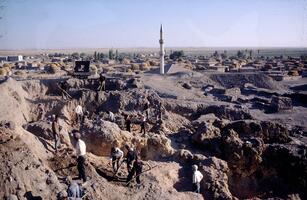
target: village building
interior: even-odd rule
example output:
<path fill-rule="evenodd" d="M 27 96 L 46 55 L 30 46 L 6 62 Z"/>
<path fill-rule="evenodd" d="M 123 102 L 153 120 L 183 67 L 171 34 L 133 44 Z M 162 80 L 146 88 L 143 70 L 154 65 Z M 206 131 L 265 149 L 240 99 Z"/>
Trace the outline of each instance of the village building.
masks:
<path fill-rule="evenodd" d="M 7 56 L 0 56 L 0 62 L 3 61 L 7 61 Z"/>
<path fill-rule="evenodd" d="M 23 56 L 21 55 L 12 55 L 7 57 L 7 61 L 14 62 L 22 61 L 23 60 Z"/>

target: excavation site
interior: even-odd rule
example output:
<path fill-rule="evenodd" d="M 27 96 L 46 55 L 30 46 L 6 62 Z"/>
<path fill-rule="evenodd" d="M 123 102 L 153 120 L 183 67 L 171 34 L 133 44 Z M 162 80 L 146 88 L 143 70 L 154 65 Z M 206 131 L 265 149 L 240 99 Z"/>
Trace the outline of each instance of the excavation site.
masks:
<path fill-rule="evenodd" d="M 213 72 L 208 73 L 189 70 L 180 71 L 161 76 L 153 69 L 140 73 L 127 73 L 103 72 L 100 76 L 105 78 L 104 88 L 99 88 L 101 83 L 98 79 L 72 77 L 68 74 L 60 75 L 64 70 L 59 70 L 57 74 L 17 73 L 3 79 L 0 84 L 0 159 L 0 199 L 59 199 L 66 194 L 68 178 L 82 186 L 84 191 L 83 199 L 93 200 L 102 199 L 144 199 L 148 200 L 159 199 L 227 199 L 306 199 L 307 184 L 306 131 L 307 124 L 306 77 L 295 81 L 276 81 L 262 73 L 238 73 L 228 74 Z M 142 172 L 133 176 L 130 181 L 126 181 L 128 174 L 125 158 L 128 151 L 127 145 L 135 151 L 139 160 L 143 163 Z M 80 180 L 78 154 L 75 146 L 81 140 L 85 142 L 86 152 L 84 165 L 87 181 Z M 200 185 L 200 193 L 194 192 L 192 179 L 194 169 L 195 165 L 203 176 Z M 116 170 L 112 169 L 112 147 L 118 147 L 123 153 Z M 59 146 L 55 141 L 53 122 L 57 117 Z M 82 107 L 82 116 L 77 111 L 77 107 Z M 60 85 L 65 83 L 65 88 Z"/>

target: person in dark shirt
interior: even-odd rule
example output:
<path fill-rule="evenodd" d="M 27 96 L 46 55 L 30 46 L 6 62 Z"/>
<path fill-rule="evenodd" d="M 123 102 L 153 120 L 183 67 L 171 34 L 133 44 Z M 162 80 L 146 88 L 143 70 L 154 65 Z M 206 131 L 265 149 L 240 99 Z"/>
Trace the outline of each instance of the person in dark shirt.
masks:
<path fill-rule="evenodd" d="M 140 176 L 143 171 L 143 168 L 144 164 L 137 156 L 133 164 L 133 166 L 127 177 L 126 183 L 127 181 L 127 185 L 128 187 L 130 183 L 133 178 L 134 174 L 135 176 L 135 178 L 138 185 L 141 184 Z"/>
<path fill-rule="evenodd" d="M 132 168 L 133 161 L 137 159 L 137 155 L 134 149 L 129 147 L 128 145 L 125 145 L 125 147 L 127 150 L 128 151 L 126 155 L 125 160 L 127 164 L 127 170 L 129 174 Z"/>
<path fill-rule="evenodd" d="M 126 128 L 127 131 L 131 132 L 131 120 L 129 115 L 127 115 L 125 120 Z"/>
<path fill-rule="evenodd" d="M 147 102 L 144 104 L 143 112 L 144 110 L 147 120 L 149 117 L 149 110 L 150 112 L 149 105 L 149 101 L 145 101 Z"/>
<path fill-rule="evenodd" d="M 105 91 L 105 80 L 106 80 L 105 76 L 103 76 L 102 72 L 99 76 L 99 84 L 98 91 Z"/>
<path fill-rule="evenodd" d="M 58 151 L 58 147 L 60 146 L 60 127 L 58 119 L 58 115 L 53 115 L 52 130 L 53 135 L 55 144 L 54 148 L 55 150 L 56 155 Z"/>
<path fill-rule="evenodd" d="M 61 81 L 58 85 L 61 91 L 61 94 L 63 99 L 68 98 L 69 98 L 67 91 L 68 91 L 68 83 L 65 81 Z"/>

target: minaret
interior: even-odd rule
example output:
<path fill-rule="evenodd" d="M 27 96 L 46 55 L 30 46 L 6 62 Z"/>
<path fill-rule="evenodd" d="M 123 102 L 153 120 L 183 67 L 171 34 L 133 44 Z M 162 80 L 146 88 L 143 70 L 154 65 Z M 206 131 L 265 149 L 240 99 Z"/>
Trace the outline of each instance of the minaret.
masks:
<path fill-rule="evenodd" d="M 161 23 L 160 32 L 160 41 L 159 39 L 160 47 L 160 74 L 164 74 L 164 54 L 165 56 L 164 48 L 163 33 L 163 27 Z"/>

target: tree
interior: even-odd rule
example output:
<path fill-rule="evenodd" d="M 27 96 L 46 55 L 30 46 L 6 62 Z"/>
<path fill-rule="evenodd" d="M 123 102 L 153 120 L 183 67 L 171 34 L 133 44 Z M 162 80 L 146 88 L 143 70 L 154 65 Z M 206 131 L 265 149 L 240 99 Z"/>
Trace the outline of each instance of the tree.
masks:
<path fill-rule="evenodd" d="M 239 58 L 245 58 L 245 55 L 243 51 L 239 50 L 238 49 L 237 56 Z"/>
<path fill-rule="evenodd" d="M 219 54 L 216 50 L 213 55 L 216 59 L 217 58 L 219 57 Z"/>
<path fill-rule="evenodd" d="M 95 50 L 94 55 L 94 59 L 97 60 L 98 60 L 97 57 L 98 59 L 97 54 L 97 52 Z"/>
<path fill-rule="evenodd" d="M 79 57 L 79 53 L 78 52 L 74 52 L 74 54 L 73 52 L 71 56 L 75 58 L 78 58 Z"/>
<path fill-rule="evenodd" d="M 102 60 L 105 58 L 105 54 L 101 53 L 99 55 L 99 59 Z"/>
<path fill-rule="evenodd" d="M 221 55 L 222 59 L 227 59 L 228 55 L 227 57 L 227 51 L 225 49 L 224 51 Z"/>
<path fill-rule="evenodd" d="M 119 58 L 118 50 L 116 48 L 115 57 L 116 62 L 118 62 Z"/>
<path fill-rule="evenodd" d="M 118 57 L 118 60 L 121 64 L 123 62 L 124 58 L 124 56 L 120 54 Z"/>
<path fill-rule="evenodd" d="M 307 54 L 303 55 L 300 56 L 301 60 L 306 61 L 307 61 Z"/>
<path fill-rule="evenodd" d="M 81 58 L 85 58 L 86 56 L 86 54 L 85 53 L 81 53 L 80 56 Z"/>
<path fill-rule="evenodd" d="M 176 60 L 183 57 L 184 56 L 184 52 L 182 50 L 180 51 L 175 51 L 170 54 L 170 59 L 175 60 Z"/>
<path fill-rule="evenodd" d="M 113 49 L 110 49 L 109 52 L 109 59 L 112 60 L 113 60 L 115 56 L 114 55 Z"/>
<path fill-rule="evenodd" d="M 253 51 L 251 49 L 249 52 L 249 58 L 252 58 Z"/>

